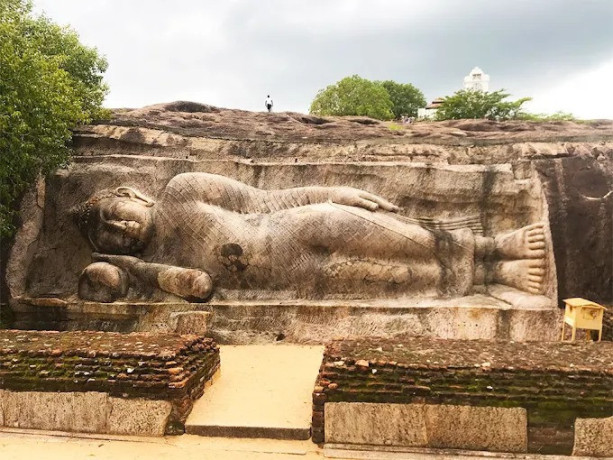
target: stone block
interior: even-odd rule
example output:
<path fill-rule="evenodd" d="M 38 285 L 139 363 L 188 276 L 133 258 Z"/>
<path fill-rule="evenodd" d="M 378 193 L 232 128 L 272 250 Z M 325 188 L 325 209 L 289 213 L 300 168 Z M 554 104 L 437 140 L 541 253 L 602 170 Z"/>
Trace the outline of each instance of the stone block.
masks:
<path fill-rule="evenodd" d="M 54 430 L 54 410 L 58 407 L 65 407 L 68 403 L 65 398 L 65 394 L 59 394 L 51 393 L 47 394 L 39 392 L 21 392 L 5 391 L 5 414 L 4 414 L 6 425 L 11 427 L 50 430 Z"/>
<path fill-rule="evenodd" d="M 63 392 L 24 392 L 4 391 L 0 397 L 3 402 L 3 414 L 0 425 L 12 427 L 57 431 L 103 433 L 107 431 L 108 409 L 109 411 L 107 394 L 94 392 L 81 393 Z"/>
<path fill-rule="evenodd" d="M 360 403 L 349 403 L 339 402 L 325 404 L 325 442 L 330 443 L 366 444 L 402 446 L 427 446 L 426 426 L 424 414 L 424 406 L 417 404 Z"/>
<path fill-rule="evenodd" d="M 19 422 L 19 410 L 20 406 L 19 402 L 12 392 L 4 389 L 2 397 L 2 407 L 1 407 L 3 414 L 3 426 L 10 427 L 19 427 L 18 420 Z"/>
<path fill-rule="evenodd" d="M 425 421 L 429 447 L 512 452 L 527 452 L 527 413 L 524 408 L 479 407 L 448 405 L 426 405 L 424 411 Z"/>
<path fill-rule="evenodd" d="M 164 435 L 165 430 L 172 408 L 170 401 L 154 400 L 149 400 L 137 398 L 131 398 L 129 399 L 109 397 L 110 409 L 108 428 L 110 434 L 118 434 L 148 436 L 160 436 Z"/>
<path fill-rule="evenodd" d="M 79 432 L 100 433 L 104 433 L 108 432 L 108 424 L 110 409 L 109 397 L 107 393 L 95 392 L 78 393 L 74 392 L 72 398 L 71 431 Z"/>
<path fill-rule="evenodd" d="M 171 405 L 169 401 L 134 399 L 110 398 L 106 393 L 94 392 L 79 393 L 75 392 L 23 392 L 0 390 L 0 426 L 56 431 L 163 436 L 171 410 Z"/>
<path fill-rule="evenodd" d="M 497 329 L 498 310 L 491 308 L 484 308 L 477 305 L 474 307 L 469 307 L 463 306 L 458 308 L 432 309 L 428 316 L 429 329 L 433 331 L 433 335 L 437 337 L 449 339 L 492 339 L 496 337 Z"/>
<path fill-rule="evenodd" d="M 607 457 L 613 457 L 613 416 L 606 418 L 591 418 L 587 419 L 577 418 L 575 422 L 575 431 L 573 455 L 582 456 Z"/>
<path fill-rule="evenodd" d="M 194 312 L 179 312 L 170 314 L 171 321 L 176 321 L 174 332 L 181 334 L 192 334 L 203 335 L 207 332 L 211 319 L 212 313 L 208 312 L 192 311 Z"/>
<path fill-rule="evenodd" d="M 5 390 L 0 389 L 0 426 L 5 426 L 4 413 L 4 404 L 6 396 L 6 394 Z"/>
<path fill-rule="evenodd" d="M 14 395 L 19 401 L 19 427 L 47 430 L 52 430 L 71 431 L 70 428 L 71 415 L 73 410 L 73 399 L 71 393 L 15 392 Z"/>

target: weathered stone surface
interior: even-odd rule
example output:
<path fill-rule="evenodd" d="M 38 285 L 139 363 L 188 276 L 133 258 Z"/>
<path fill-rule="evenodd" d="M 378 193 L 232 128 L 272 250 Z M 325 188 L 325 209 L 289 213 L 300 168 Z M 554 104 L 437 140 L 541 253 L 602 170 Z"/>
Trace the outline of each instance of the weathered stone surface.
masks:
<path fill-rule="evenodd" d="M 114 142 L 108 142 L 103 146 L 110 148 L 120 143 L 135 148 L 146 146 L 171 147 L 177 149 L 198 147 L 204 139 L 219 140 L 229 140 L 240 139 L 244 141 L 243 154 L 254 156 L 258 141 L 306 144 L 317 150 L 336 144 L 344 145 L 349 152 L 348 141 L 364 140 L 375 144 L 379 141 L 387 141 L 393 144 L 429 144 L 433 147 L 441 143 L 474 147 L 491 144 L 496 145 L 502 139 L 507 139 L 509 143 L 527 144 L 522 151 L 526 156 L 560 153 L 560 149 L 553 148 L 549 151 L 539 145 L 549 142 L 567 142 L 563 152 L 573 152 L 581 148 L 576 143 L 600 137 L 610 141 L 613 124 L 605 119 L 588 123 L 556 122 L 539 123 L 518 121 L 498 122 L 487 120 L 452 120 L 435 123 L 416 123 L 402 126 L 395 130 L 391 130 L 388 123 L 361 117 L 316 117 L 299 113 L 277 113 L 273 115 L 239 110 L 224 109 L 191 102 L 179 101 L 171 103 L 154 105 L 137 109 L 118 109 L 109 123 L 83 127 L 78 131 L 79 140 L 86 144 L 100 138 Z M 508 159 L 508 151 L 498 151 L 498 159 Z M 276 155 L 296 155 L 291 151 L 276 151 Z M 607 154 L 607 143 L 600 145 L 600 152 Z"/>
<path fill-rule="evenodd" d="M 607 305 L 604 313 L 603 322 L 603 333 L 602 340 L 613 341 L 613 305 Z"/>
<path fill-rule="evenodd" d="M 341 337 L 372 335 L 392 337 L 400 333 L 408 333 L 412 335 L 454 339 L 483 339 L 542 340 L 556 341 L 559 337 L 560 313 L 550 307 L 517 309 L 502 301 L 483 295 L 475 295 L 461 298 L 408 300 L 387 299 L 367 301 L 237 301 L 212 301 L 202 304 L 171 303 L 117 302 L 106 304 L 87 302 L 68 302 L 61 306 L 54 306 L 40 298 L 36 303 L 24 298 L 14 302 L 13 307 L 21 319 L 14 325 L 20 329 L 34 329 L 49 328 L 57 330 L 76 329 L 124 332 L 141 331 L 171 332 L 175 330 L 175 321 L 172 315 L 190 310 L 212 312 L 208 333 L 219 343 L 243 344 L 272 342 L 280 339 L 294 343 L 319 343 Z"/>
<path fill-rule="evenodd" d="M 0 389 L 0 426 L 5 426 L 5 408 L 4 410 L 6 398 L 5 391 L 5 390 Z"/>
<path fill-rule="evenodd" d="M 60 429 L 68 430 L 65 418 L 63 414 L 72 410 L 72 398 L 70 393 L 61 393 L 57 394 L 53 393 L 29 392 L 7 392 L 6 397 L 10 399 L 7 402 L 7 419 L 10 425 L 21 428 L 29 428 L 51 430 L 57 424 Z M 59 409 L 58 417 L 56 419 L 54 409 Z"/>
<path fill-rule="evenodd" d="M 474 407 L 468 406 L 416 404 L 365 403 L 356 402 L 328 402 L 325 407 L 325 443 L 378 445 L 412 447 L 411 446 L 513 452 L 527 452 L 527 421 L 526 410 L 521 408 Z"/>
<path fill-rule="evenodd" d="M 613 244 L 611 236 L 613 232 L 613 162 L 607 161 L 604 156 L 598 160 L 599 152 L 593 155 L 577 156 L 552 160 L 539 160 L 534 162 L 542 182 L 548 208 L 554 255 L 556 260 L 558 292 L 561 299 L 579 296 L 601 302 L 608 302 L 612 300 L 613 270 Z M 594 152 L 598 152 L 598 148 L 594 146 Z"/>
<path fill-rule="evenodd" d="M 71 428 L 65 431 L 100 433 L 108 432 L 110 409 L 110 399 L 107 393 L 93 392 L 78 393 L 72 393 L 72 410 L 64 412 L 64 417 L 71 420 L 67 425 Z"/>
<path fill-rule="evenodd" d="M 22 225 L 14 240 L 11 248 L 13 256 L 4 260 L 0 264 L 3 269 L 0 273 L 4 274 L 5 263 L 7 274 L 6 279 L 2 279 L 1 287 L 6 280 L 7 289 L 13 297 L 25 294 L 26 282 L 29 268 L 29 264 L 34 257 L 38 247 L 38 242 L 43 223 L 45 196 L 45 184 L 43 179 L 39 178 L 34 186 L 27 190 L 22 200 L 20 208 L 20 217 Z M 0 294 L 0 301 L 4 301 L 4 294 Z M 2 248 L 2 255 L 7 248 Z"/>
<path fill-rule="evenodd" d="M 527 414 L 524 408 L 480 407 L 445 405 L 425 405 L 425 421 L 429 447 L 512 452 L 526 452 L 528 443 L 527 422 Z"/>
<path fill-rule="evenodd" d="M 176 325 L 174 329 L 175 332 L 181 334 L 194 334 L 203 335 L 207 332 L 211 319 L 212 313 L 208 312 L 179 312 L 179 313 L 170 313 L 170 322 L 176 321 Z"/>
<path fill-rule="evenodd" d="M 575 425 L 575 433 L 573 455 L 583 456 L 606 457 L 613 457 L 613 417 L 599 419 L 589 418 L 577 418 Z"/>
<path fill-rule="evenodd" d="M 106 433 L 108 422 L 108 397 L 105 393 L 91 392 L 80 393 L 66 392 L 35 392 L 27 391 L 23 392 L 5 391 L 0 396 L 3 400 L 5 420 L 3 426 L 32 429 L 65 431 L 72 432 Z"/>
<path fill-rule="evenodd" d="M 171 401 L 155 400 L 148 400 L 140 398 L 114 398 L 99 392 L 37 392 L 0 390 L 0 426 L 18 428 L 73 432 L 120 434 L 148 436 L 160 436 L 164 434 L 169 421 L 172 405 Z"/>
<path fill-rule="evenodd" d="M 109 433 L 116 434 L 155 436 L 161 436 L 164 434 L 172 407 L 169 401 L 139 399 L 134 399 L 110 398 L 110 410 L 108 426 L 109 428 Z"/>
<path fill-rule="evenodd" d="M 423 405 L 409 404 L 344 403 L 344 402 L 326 404 L 325 429 L 326 443 L 368 444 L 380 445 L 407 446 L 428 446 L 428 439 Z"/>

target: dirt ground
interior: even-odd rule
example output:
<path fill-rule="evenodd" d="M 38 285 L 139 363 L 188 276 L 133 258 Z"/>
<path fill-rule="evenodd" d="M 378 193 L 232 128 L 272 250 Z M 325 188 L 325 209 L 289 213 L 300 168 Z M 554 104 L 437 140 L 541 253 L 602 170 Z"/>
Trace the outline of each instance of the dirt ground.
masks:
<path fill-rule="evenodd" d="M 42 459 L 48 460 L 85 459 L 110 460 L 163 460 L 167 459 L 196 460 L 238 460 L 319 459 L 330 458 L 339 459 L 394 460 L 408 459 L 415 460 L 491 460 L 496 459 L 519 460 L 587 460 L 587 457 L 571 457 L 529 454 L 511 454 L 487 452 L 449 451 L 437 451 L 426 449 L 415 449 L 405 452 L 360 450 L 345 450 L 331 446 L 321 449 L 310 441 L 289 441 L 257 439 L 214 438 L 188 435 L 159 438 L 148 438 L 109 436 L 99 437 L 95 436 L 49 433 L 2 428 L 0 432 L 0 460 L 19 460 Z"/>

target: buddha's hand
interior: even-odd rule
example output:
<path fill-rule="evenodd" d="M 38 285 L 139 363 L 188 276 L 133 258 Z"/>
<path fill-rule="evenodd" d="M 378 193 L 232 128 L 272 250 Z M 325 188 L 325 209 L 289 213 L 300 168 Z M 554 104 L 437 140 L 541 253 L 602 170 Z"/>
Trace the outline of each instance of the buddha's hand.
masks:
<path fill-rule="evenodd" d="M 363 208 L 371 211 L 375 211 L 380 208 L 381 209 L 392 212 L 396 212 L 400 210 L 400 208 L 382 197 L 376 195 L 365 191 L 350 187 L 335 187 L 330 190 L 329 200 L 338 204 Z"/>
<path fill-rule="evenodd" d="M 171 267 L 160 272 L 157 277 L 160 288 L 165 291 L 193 301 L 203 301 L 207 299 L 212 292 L 212 280 L 208 274 L 200 270 L 177 267 Z"/>

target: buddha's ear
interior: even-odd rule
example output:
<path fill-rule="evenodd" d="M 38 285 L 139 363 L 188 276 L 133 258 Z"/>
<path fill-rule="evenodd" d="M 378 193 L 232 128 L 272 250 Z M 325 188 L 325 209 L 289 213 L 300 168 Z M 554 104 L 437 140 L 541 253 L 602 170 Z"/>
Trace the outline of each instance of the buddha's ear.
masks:
<path fill-rule="evenodd" d="M 138 192 L 134 189 L 130 187 L 123 186 L 115 189 L 115 194 L 116 192 L 117 196 L 122 196 L 131 198 L 135 198 Z"/>
<path fill-rule="evenodd" d="M 124 186 L 116 188 L 115 193 L 119 196 L 124 196 L 137 201 L 141 201 L 148 207 L 152 207 L 155 203 L 154 201 L 138 191 L 130 187 Z"/>

